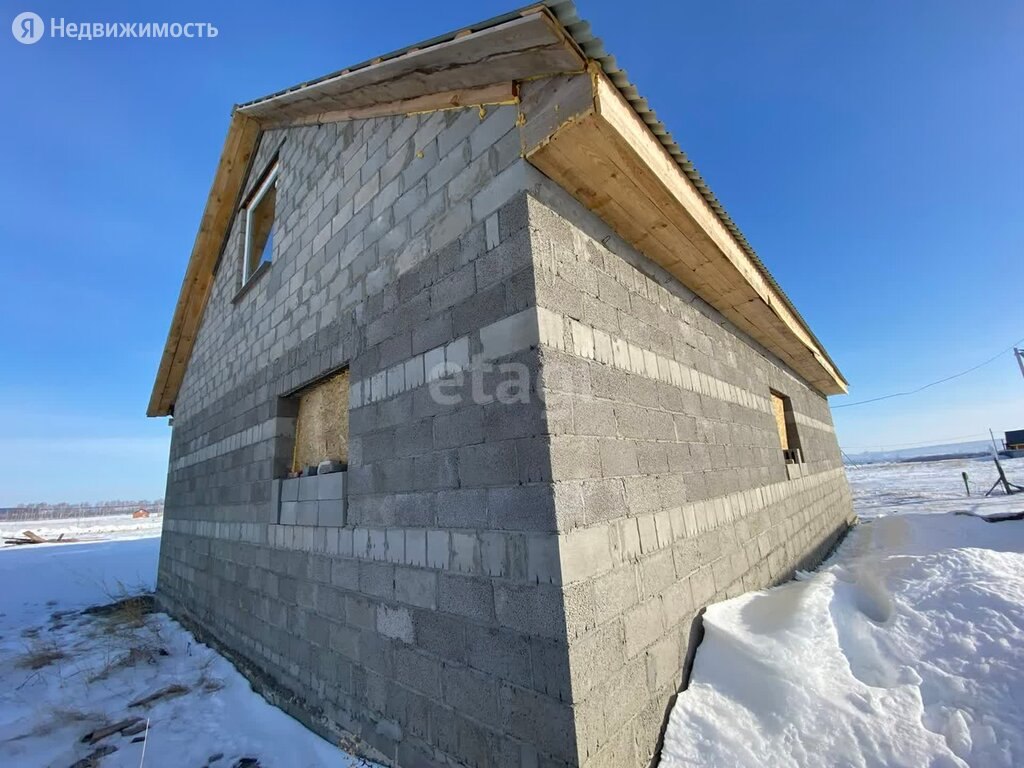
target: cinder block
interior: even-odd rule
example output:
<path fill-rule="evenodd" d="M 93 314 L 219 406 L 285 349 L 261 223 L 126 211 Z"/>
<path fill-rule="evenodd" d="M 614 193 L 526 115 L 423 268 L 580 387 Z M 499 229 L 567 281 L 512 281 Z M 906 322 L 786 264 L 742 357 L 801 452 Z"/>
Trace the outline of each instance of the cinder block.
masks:
<path fill-rule="evenodd" d="M 566 734 L 575 732 L 576 727 L 570 704 L 525 688 L 512 687 L 508 689 L 509 699 L 507 704 L 510 727 L 513 733 L 523 735 L 538 751 L 556 757 L 556 762 L 575 763 L 577 759 L 575 739 L 566 739 Z M 626 761 L 619 766 L 627 766 Z"/>
<path fill-rule="evenodd" d="M 589 359 L 593 359 L 595 355 L 594 339 L 593 330 L 590 326 L 570 319 L 569 324 L 572 342 L 572 352 L 578 356 Z"/>
<path fill-rule="evenodd" d="M 426 531 L 423 529 L 407 529 L 405 533 L 405 557 L 404 562 L 409 565 L 420 566 L 424 566 L 427 564 L 426 539 Z"/>
<path fill-rule="evenodd" d="M 638 605 L 626 613 L 624 618 L 625 636 L 625 647 L 627 658 L 633 658 L 650 645 L 664 633 L 665 628 L 663 622 L 664 615 L 660 598 L 654 598 Z"/>
<path fill-rule="evenodd" d="M 535 169 L 523 160 L 517 160 L 492 178 L 472 199 L 472 218 L 474 222 L 479 222 L 498 210 L 515 195 L 542 181 L 544 177 Z"/>
<path fill-rule="evenodd" d="M 312 500 L 306 500 L 297 502 L 296 509 L 296 524 L 303 526 L 316 526 L 318 523 L 318 502 L 314 499 Z"/>
<path fill-rule="evenodd" d="M 318 500 L 319 476 L 313 475 L 311 476 L 305 476 L 298 478 L 298 502 Z"/>
<path fill-rule="evenodd" d="M 437 347 L 424 352 L 425 382 L 431 382 L 443 377 L 446 373 L 445 366 L 444 347 Z"/>
<path fill-rule="evenodd" d="M 612 567 L 612 558 L 607 524 L 599 524 L 593 527 L 576 529 L 559 538 L 558 550 L 561 567 L 561 579 L 563 584 L 571 584 L 591 577 L 608 570 Z"/>
<path fill-rule="evenodd" d="M 280 497 L 282 502 L 287 501 L 299 501 L 299 486 L 301 478 L 287 478 L 280 480 L 281 488 Z"/>
<path fill-rule="evenodd" d="M 386 370 L 387 384 L 387 397 L 393 397 L 401 393 L 406 389 L 405 376 L 405 367 L 404 363 L 397 363 Z"/>
<path fill-rule="evenodd" d="M 555 639 L 564 638 L 566 629 L 566 607 L 562 590 L 555 585 L 516 585 L 495 581 L 494 586 L 494 610 L 499 625 L 516 631 Z"/>
<path fill-rule="evenodd" d="M 372 560 L 383 561 L 387 559 L 387 533 L 385 529 L 367 528 L 368 540 L 367 556 Z"/>
<path fill-rule="evenodd" d="M 676 580 L 675 564 L 672 550 L 667 548 L 647 557 L 643 558 L 640 563 L 640 569 L 641 583 L 644 600 L 658 595 L 669 588 Z"/>
<path fill-rule="evenodd" d="M 405 643 L 412 644 L 414 636 L 412 618 L 408 610 L 404 608 L 393 608 L 382 604 L 377 610 L 376 621 L 378 633 L 384 636 L 399 640 Z"/>
<path fill-rule="evenodd" d="M 417 355 L 405 362 L 405 380 L 406 388 L 411 389 L 420 386 L 424 383 L 424 355 Z"/>
<path fill-rule="evenodd" d="M 463 573 L 473 573 L 479 571 L 479 543 L 477 537 L 473 534 L 469 534 L 453 531 L 451 535 L 451 570 Z"/>
<path fill-rule="evenodd" d="M 487 489 L 461 489 L 439 492 L 437 496 L 437 520 L 439 525 L 451 528 L 479 528 L 486 527 L 488 518 L 487 501 Z"/>
<path fill-rule="evenodd" d="M 450 535 L 448 531 L 444 530 L 428 530 L 426 533 L 427 563 L 428 567 L 442 569 L 448 569 L 450 566 Z"/>
<path fill-rule="evenodd" d="M 298 521 L 298 501 L 283 501 L 281 505 L 279 521 L 281 525 L 296 525 Z"/>
<path fill-rule="evenodd" d="M 488 623 L 494 620 L 494 601 L 491 580 L 447 573 L 441 573 L 439 577 L 438 590 L 438 609 L 444 612 L 466 617 L 481 622 Z"/>
<path fill-rule="evenodd" d="M 387 599 L 394 599 L 394 565 L 364 561 L 359 561 L 359 591 L 364 594 Z"/>
<path fill-rule="evenodd" d="M 497 682 L 493 677 L 459 665 L 451 665 L 446 667 L 442 680 L 444 702 L 454 709 L 494 728 L 500 727 L 499 700 Z M 483 744 L 484 749 L 489 751 L 489 745 Z"/>
<path fill-rule="evenodd" d="M 599 625 L 624 614 L 639 602 L 639 593 L 635 571 L 635 566 L 631 563 L 627 563 L 594 579 L 594 592 L 601 597 L 596 602 L 596 620 Z"/>
<path fill-rule="evenodd" d="M 411 688 L 433 698 L 441 698 L 440 680 L 441 671 L 437 661 L 429 656 L 411 649 L 398 647 L 395 654 L 395 667 L 396 677 Z"/>
<path fill-rule="evenodd" d="M 395 596 L 398 601 L 422 608 L 437 609 L 437 572 L 416 568 L 398 567 L 395 571 Z"/>
<path fill-rule="evenodd" d="M 510 485 L 518 483 L 519 477 L 516 455 L 515 441 L 508 441 L 467 446 L 459 448 L 459 477 L 462 485 L 466 487 L 483 487 L 495 485 Z"/>
<path fill-rule="evenodd" d="M 461 370 L 467 368 L 469 364 L 469 342 L 468 337 L 464 336 L 446 345 L 445 350 L 445 359 L 448 371 Z"/>
<path fill-rule="evenodd" d="M 347 472 L 335 472 L 316 476 L 317 484 L 317 498 L 320 500 L 340 500 L 345 498 L 345 484 Z"/>
<path fill-rule="evenodd" d="M 490 532 L 483 532 L 479 534 L 480 548 L 480 557 L 482 572 L 490 576 L 501 577 L 507 575 L 506 564 L 506 537 L 504 533 Z"/>
<path fill-rule="evenodd" d="M 631 440 L 615 439 L 602 439 L 599 444 L 601 467 L 601 474 L 606 478 L 612 478 L 635 475 L 639 473 L 639 469 L 636 443 Z"/>
<path fill-rule="evenodd" d="M 390 528 L 386 530 L 386 558 L 389 562 L 398 563 L 405 563 L 405 530 L 398 528 Z"/>
<path fill-rule="evenodd" d="M 630 719 L 642 710 L 649 703 L 650 696 L 647 686 L 646 658 L 642 656 L 630 661 L 610 683 L 603 687 L 604 725 L 608 732 L 614 733 Z"/>
<path fill-rule="evenodd" d="M 537 307 L 536 311 L 538 319 L 538 333 L 540 343 L 553 348 L 561 350 L 565 349 L 564 322 L 562 315 L 543 307 Z"/>
<path fill-rule="evenodd" d="M 526 536 L 527 558 L 527 577 L 532 583 L 551 584 L 561 584 L 563 579 L 559 548 L 559 537 L 553 534 L 545 535 L 530 535 Z"/>
<path fill-rule="evenodd" d="M 485 220 L 485 239 L 487 250 L 497 247 L 500 241 L 498 215 L 494 213 Z"/>
<path fill-rule="evenodd" d="M 486 326 L 479 330 L 482 349 L 481 353 L 484 360 L 489 361 L 504 357 L 538 344 L 540 339 L 536 310 L 530 308 Z"/>
<path fill-rule="evenodd" d="M 278 479 L 271 479 L 271 497 L 270 506 L 272 518 L 275 521 L 279 519 L 280 505 L 280 493 L 282 480 Z"/>
<path fill-rule="evenodd" d="M 317 502 L 318 514 L 317 525 L 322 526 L 342 527 L 345 523 L 345 516 L 344 501 L 340 499 L 330 499 Z"/>
<path fill-rule="evenodd" d="M 458 410 L 440 414 L 433 419 L 433 442 L 435 448 L 449 448 L 483 442 L 483 408 L 478 405 L 469 405 Z"/>
<path fill-rule="evenodd" d="M 644 555 L 657 551 L 659 547 L 658 544 L 657 533 L 654 515 L 646 514 L 636 518 L 640 536 L 640 542 L 642 551 Z"/>

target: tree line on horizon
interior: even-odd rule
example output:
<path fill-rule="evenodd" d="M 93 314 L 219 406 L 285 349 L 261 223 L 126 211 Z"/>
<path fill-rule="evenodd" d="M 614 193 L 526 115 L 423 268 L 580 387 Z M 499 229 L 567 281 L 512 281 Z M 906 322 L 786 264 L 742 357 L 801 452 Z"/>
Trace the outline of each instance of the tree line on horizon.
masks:
<path fill-rule="evenodd" d="M 131 514 L 142 508 L 152 514 L 163 514 L 164 499 L 156 500 L 118 500 L 72 503 L 66 502 L 54 503 L 40 502 L 24 504 L 12 507 L 0 508 L 0 520 L 29 520 L 62 519 L 81 517 L 93 517 L 122 514 Z"/>

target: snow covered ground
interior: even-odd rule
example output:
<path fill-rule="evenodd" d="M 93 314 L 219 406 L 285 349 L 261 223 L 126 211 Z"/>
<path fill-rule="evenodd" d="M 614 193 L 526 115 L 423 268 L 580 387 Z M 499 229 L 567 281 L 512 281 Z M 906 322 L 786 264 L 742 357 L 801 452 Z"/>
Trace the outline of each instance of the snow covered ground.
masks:
<path fill-rule="evenodd" d="M 4 539 L 21 536 L 24 531 L 29 530 L 47 539 L 55 538 L 61 534 L 66 537 L 86 541 L 134 539 L 160 536 L 163 520 L 163 515 L 152 515 L 147 518 L 135 519 L 130 514 L 31 521 L 18 520 L 14 521 L 0 520 L 0 549 L 12 546 L 3 544 Z"/>
<path fill-rule="evenodd" d="M 130 601 L 108 617 L 80 614 L 87 605 L 108 604 L 121 597 L 153 590 L 160 538 L 125 538 L 139 533 L 125 528 L 119 532 L 103 531 L 119 539 L 97 543 L 23 546 L 0 551 L 0 749 L 0 766 L 19 768 L 67 768 L 99 749 L 117 747 L 96 764 L 105 768 L 203 768 L 233 768 L 243 757 L 257 758 L 264 768 L 345 768 L 367 764 L 342 752 L 263 700 L 225 659 L 197 641 L 165 614 L 146 613 L 144 603 Z M 114 734 L 89 745 L 80 741 L 85 734 L 114 722 L 136 717 L 141 731 L 128 735 Z M 181 685 L 181 695 L 165 695 L 148 705 L 130 706 L 133 701 Z M 42 525 L 20 525 L 41 532 Z"/>
<path fill-rule="evenodd" d="M 966 499 L 960 471 L 987 489 L 996 478 L 991 460 L 965 460 L 912 464 L 875 465 L 849 469 L 856 507 L 864 522 L 855 528 L 828 562 L 794 582 L 711 606 L 704 617 L 706 635 L 697 653 L 689 688 L 679 696 L 671 716 L 662 756 L 664 768 L 684 766 L 1020 766 L 1024 760 L 1024 521 L 989 522 L 967 514 L 1024 512 L 1024 496 Z M 1024 481 L 1024 460 L 1004 462 L 1010 480 Z"/>
<path fill-rule="evenodd" d="M 987 499 L 983 496 L 992 486 L 997 476 L 992 458 L 975 458 L 928 462 L 869 464 L 847 468 L 857 513 L 863 519 L 905 512 L 939 513 L 965 511 L 974 511 L 987 514 L 1006 504 L 1010 508 L 1021 507 L 1020 498 L 1006 497 L 1000 491 Z M 1024 458 L 1000 459 L 1008 478 L 1024 486 Z M 962 472 L 967 472 L 972 496 L 967 498 Z"/>
<path fill-rule="evenodd" d="M 960 473 L 964 470 L 983 492 L 995 478 L 990 460 L 967 460 L 926 463 L 872 465 L 849 469 L 857 509 L 863 520 L 826 565 L 794 582 L 712 606 L 705 616 L 706 636 L 698 651 L 690 686 L 676 701 L 663 751 L 663 766 L 993 766 L 1024 764 L 1024 521 L 990 522 L 956 513 L 1024 512 L 1024 497 L 966 498 Z M 99 761 L 101 768 L 234 768 L 243 757 L 257 758 L 265 768 L 346 768 L 363 764 L 266 703 L 229 663 L 167 617 L 130 602 L 111 615 L 81 614 L 81 609 L 150 591 L 154 586 L 160 520 L 122 517 L 2 524 L 0 532 L 104 538 L 92 543 L 12 547 L 0 553 L 0 766 L 67 768 L 102 747 L 118 747 Z M 110 735 L 88 746 L 81 737 L 97 728 L 129 717 L 140 717 L 140 733 Z M 137 707 L 133 701 L 178 685 L 183 691 Z M 1004 462 L 1011 479 L 1024 480 L 1024 460 Z"/>

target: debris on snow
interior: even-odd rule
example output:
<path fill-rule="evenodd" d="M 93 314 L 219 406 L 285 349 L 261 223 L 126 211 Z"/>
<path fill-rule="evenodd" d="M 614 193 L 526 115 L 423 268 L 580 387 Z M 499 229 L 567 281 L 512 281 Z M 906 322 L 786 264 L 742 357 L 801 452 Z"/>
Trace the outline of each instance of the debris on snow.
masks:
<path fill-rule="evenodd" d="M 179 696 L 188 692 L 188 688 L 179 684 L 172 684 L 139 699 L 129 704 L 129 708 L 142 707 L 148 706 L 158 700 Z"/>
<path fill-rule="evenodd" d="M 84 743 L 93 744 L 103 739 L 116 733 L 120 733 L 142 721 L 142 718 L 136 717 L 132 717 L 97 729 L 89 732 L 84 735 L 81 740 Z"/>
<path fill-rule="evenodd" d="M 262 765 L 295 768 L 352 768 L 369 765 L 310 731 L 258 695 L 230 663 L 165 614 L 153 611 L 152 597 L 160 540 L 156 538 L 135 538 L 91 543 L 13 547 L 0 550 L 0 582 L 19 585 L 0 594 L 0 765 L 93 768 L 138 768 L 145 747 L 145 768 L 232 766 L 247 757 Z M 64 654 L 35 669 L 18 663 L 31 655 L 40 662 L 46 649 L 57 649 Z M 95 734 L 130 718 L 133 723 L 92 743 L 82 741 L 83 734 Z M 146 702 L 132 710 L 128 703 Z"/>
<path fill-rule="evenodd" d="M 30 530 L 26 530 L 19 536 L 15 536 L 4 539 L 5 544 L 18 546 L 39 544 L 72 543 L 78 542 L 78 539 L 72 538 L 65 538 L 65 534 L 61 533 L 56 538 L 50 539 L 43 538 Z"/>

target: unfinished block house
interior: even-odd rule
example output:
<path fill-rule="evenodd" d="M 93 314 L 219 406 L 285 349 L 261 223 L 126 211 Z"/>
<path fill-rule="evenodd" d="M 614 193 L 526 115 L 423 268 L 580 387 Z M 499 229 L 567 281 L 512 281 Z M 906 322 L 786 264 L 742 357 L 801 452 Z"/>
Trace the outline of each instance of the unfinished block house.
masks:
<path fill-rule="evenodd" d="M 151 416 L 174 415 L 158 593 L 164 608 L 229 655 L 270 699 L 329 739 L 345 739 L 390 765 L 522 768 L 647 766 L 657 759 L 659 733 L 681 681 L 697 614 L 713 601 L 778 582 L 822 556 L 853 520 L 827 398 L 846 385 L 817 339 L 635 89 L 565 1 L 518 11 L 236 107 L 179 297 L 149 408 Z"/>

